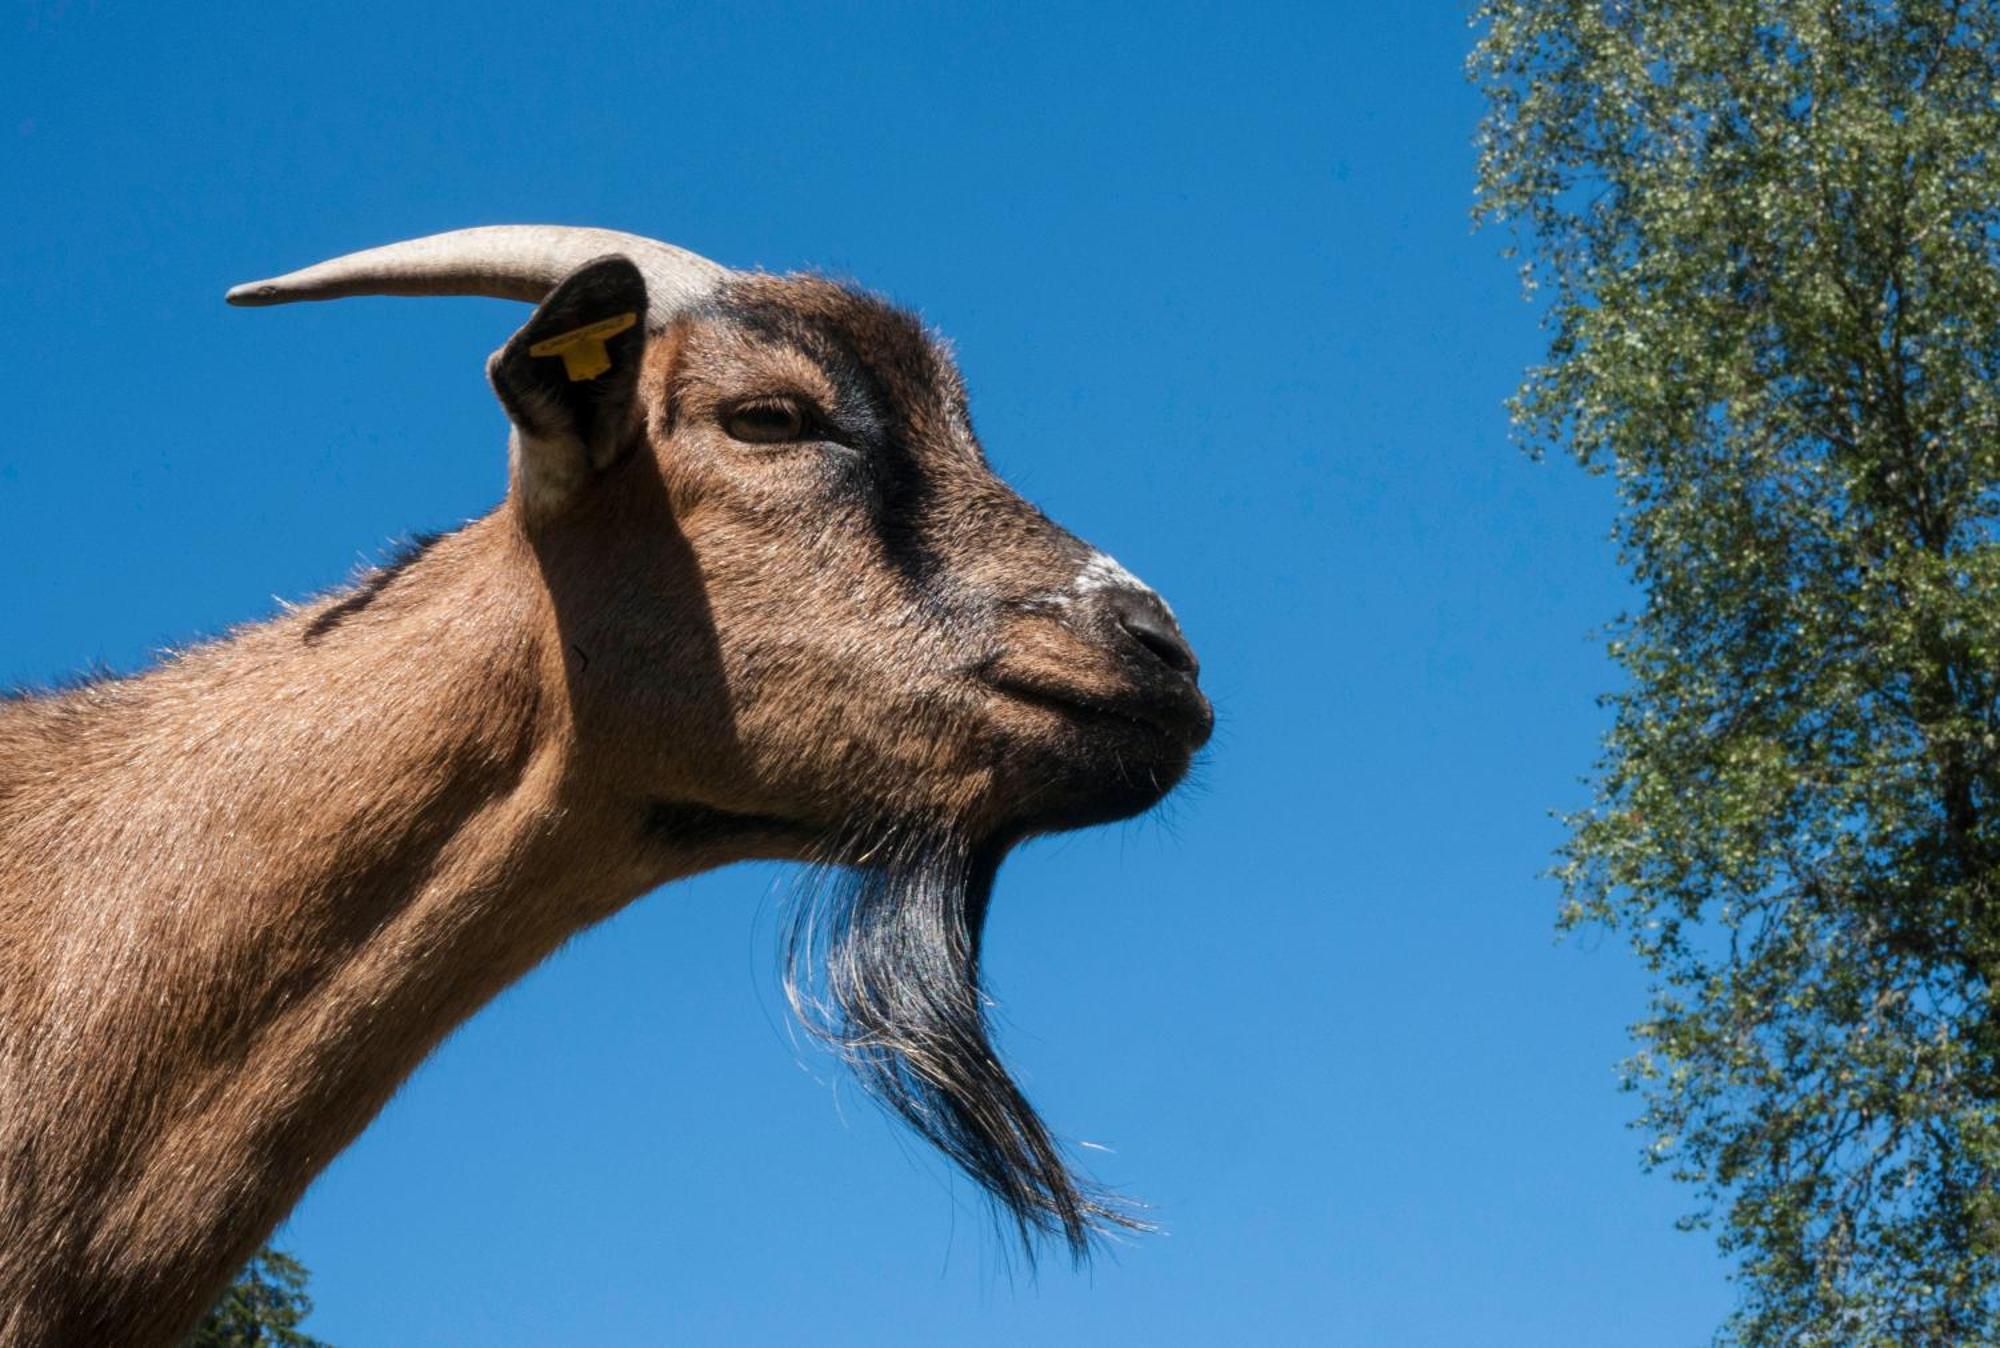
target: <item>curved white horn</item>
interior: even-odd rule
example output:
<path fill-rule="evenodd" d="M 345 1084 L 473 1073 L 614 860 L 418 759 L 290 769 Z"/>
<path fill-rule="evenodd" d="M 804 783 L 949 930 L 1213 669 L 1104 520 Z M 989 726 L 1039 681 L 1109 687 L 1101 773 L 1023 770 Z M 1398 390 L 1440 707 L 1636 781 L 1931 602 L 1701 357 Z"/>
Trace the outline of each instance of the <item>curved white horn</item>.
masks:
<path fill-rule="evenodd" d="M 596 257 L 616 253 L 632 259 L 648 282 L 650 327 L 664 327 L 676 314 L 707 296 L 732 273 L 719 264 L 675 246 L 624 232 L 584 227 L 512 225 L 457 230 L 349 254 L 274 278 L 235 286 L 225 296 L 230 305 L 261 306 L 362 295 L 477 295 L 538 303 L 575 268 Z"/>

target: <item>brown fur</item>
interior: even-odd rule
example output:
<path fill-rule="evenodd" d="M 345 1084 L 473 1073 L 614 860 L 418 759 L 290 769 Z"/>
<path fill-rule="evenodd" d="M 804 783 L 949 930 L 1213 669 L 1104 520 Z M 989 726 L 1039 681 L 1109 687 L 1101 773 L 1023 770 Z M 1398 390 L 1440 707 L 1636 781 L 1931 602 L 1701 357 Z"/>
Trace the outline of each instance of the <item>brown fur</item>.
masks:
<path fill-rule="evenodd" d="M 945 818 L 972 835 L 1006 837 L 1139 808 L 1178 778 L 1208 725 L 1199 697 L 1153 691 L 1100 620 L 1050 606 L 1086 553 L 990 474 L 979 452 L 951 364 L 907 316 L 821 280 L 757 278 L 646 346 L 624 451 L 551 519 L 523 514 L 519 493 L 364 594 L 323 600 L 127 679 L 0 704 L 0 1345 L 170 1344 L 443 1035 L 572 934 L 661 883 L 746 855 L 838 860 L 871 821 Z M 717 424 L 733 400 L 777 391 L 872 419 L 880 463 L 839 447 L 742 445 Z M 1143 799 L 1097 799 L 1108 762 L 1153 780 Z M 1028 699 L 997 687 L 994 674 L 1060 694 Z"/>

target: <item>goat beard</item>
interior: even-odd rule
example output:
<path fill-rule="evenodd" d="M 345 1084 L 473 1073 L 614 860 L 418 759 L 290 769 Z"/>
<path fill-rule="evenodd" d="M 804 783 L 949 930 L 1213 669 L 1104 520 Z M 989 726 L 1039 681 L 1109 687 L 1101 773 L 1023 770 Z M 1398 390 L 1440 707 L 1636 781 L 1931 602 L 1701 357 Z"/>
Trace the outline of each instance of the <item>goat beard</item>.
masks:
<path fill-rule="evenodd" d="M 842 1056 L 871 1095 L 945 1155 L 985 1191 L 1015 1228 L 1031 1261 L 1041 1237 L 1058 1239 L 1081 1264 L 1097 1238 L 1116 1228 L 1147 1229 L 1117 1200 L 1078 1176 L 998 1056 L 991 1039 L 980 969 L 981 935 L 1004 844 L 980 845 L 947 829 L 902 830 L 868 850 L 840 849 L 848 864 L 816 870 L 801 897 L 785 948 L 785 993 L 803 1024 Z"/>

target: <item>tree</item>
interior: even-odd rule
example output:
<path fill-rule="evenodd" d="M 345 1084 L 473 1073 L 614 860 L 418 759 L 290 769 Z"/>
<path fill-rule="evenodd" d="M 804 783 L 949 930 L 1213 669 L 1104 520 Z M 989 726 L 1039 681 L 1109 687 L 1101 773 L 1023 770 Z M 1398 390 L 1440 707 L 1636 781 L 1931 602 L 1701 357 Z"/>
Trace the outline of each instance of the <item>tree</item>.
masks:
<path fill-rule="evenodd" d="M 1477 211 L 1525 245 L 1524 277 L 1547 294 L 1548 353 L 1512 403 L 1518 435 L 1536 453 L 1558 447 L 1615 482 L 1622 503 L 1614 533 L 1642 600 L 1610 633 L 1622 673 L 1590 808 L 1573 817 L 1559 863 L 1565 927 L 1593 924 L 1624 932 L 1655 978 L 1627 1083 L 1643 1095 L 1649 1160 L 1697 1187 L 1689 1226 L 1712 1226 L 1736 1261 L 1742 1303 L 1722 1337 L 1747 1344 L 1963 1344 L 2000 1342 L 2000 565 L 2000 106 L 2000 0 L 1482 0 L 1471 72 L 1484 91 Z"/>
<path fill-rule="evenodd" d="M 329 1348 L 321 1341 L 303 1333 L 295 1328 L 313 1309 L 304 1289 L 309 1271 L 291 1256 L 266 1246 L 251 1259 L 186 1342 L 184 1348 Z"/>

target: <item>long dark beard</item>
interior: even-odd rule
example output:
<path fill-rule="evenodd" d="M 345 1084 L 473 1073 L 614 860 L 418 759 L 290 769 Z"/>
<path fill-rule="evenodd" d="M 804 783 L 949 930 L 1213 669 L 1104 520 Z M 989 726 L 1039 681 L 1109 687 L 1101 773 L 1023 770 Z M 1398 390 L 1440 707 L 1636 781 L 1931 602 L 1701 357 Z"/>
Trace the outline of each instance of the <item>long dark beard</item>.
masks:
<path fill-rule="evenodd" d="M 785 948 L 787 997 L 803 1023 L 842 1055 L 870 1093 L 951 1159 L 989 1194 L 1012 1221 L 1031 1260 L 1040 1236 L 1059 1238 L 1077 1263 L 1089 1257 L 1094 1239 L 1113 1228 L 1146 1229 L 1111 1197 L 1078 1177 L 992 1048 L 980 975 L 980 939 L 1002 848 L 977 850 L 947 832 L 906 832 L 849 866 L 819 872 L 801 897 Z"/>

